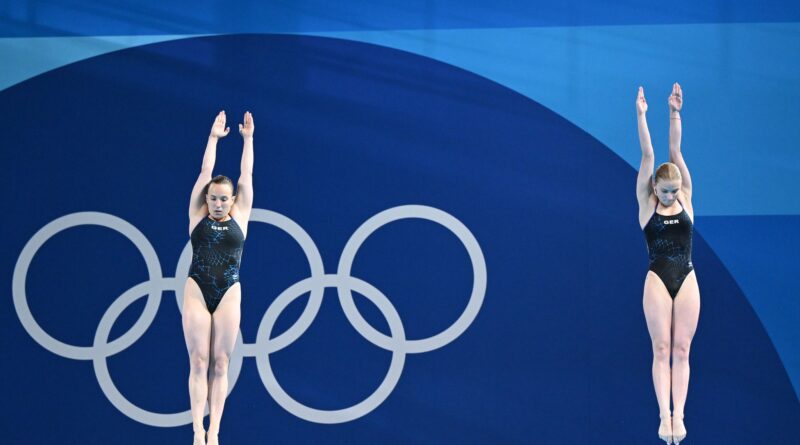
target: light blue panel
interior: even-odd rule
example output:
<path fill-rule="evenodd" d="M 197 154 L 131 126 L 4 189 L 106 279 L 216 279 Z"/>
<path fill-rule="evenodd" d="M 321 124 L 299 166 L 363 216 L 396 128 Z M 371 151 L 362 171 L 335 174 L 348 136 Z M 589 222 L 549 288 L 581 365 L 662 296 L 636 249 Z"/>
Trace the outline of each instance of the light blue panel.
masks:
<path fill-rule="evenodd" d="M 513 89 L 545 105 L 586 130 L 638 169 L 640 157 L 634 103 L 637 86 L 644 85 L 650 107 L 648 117 L 658 162 L 667 161 L 668 97 L 673 82 L 680 81 L 685 93 L 683 150 L 695 180 L 697 215 L 800 214 L 800 195 L 774 191 L 792 189 L 800 172 L 800 126 L 795 124 L 800 111 L 800 36 L 800 23 L 784 24 L 737 24 L 630 26 L 349 32 L 315 34 L 368 42 L 425 55 L 472 71 Z"/>
<path fill-rule="evenodd" d="M 648 115 L 658 162 L 666 161 L 667 119 L 666 97 L 673 81 L 681 81 L 685 94 L 683 151 L 695 177 L 697 215 L 800 214 L 800 196 L 775 194 L 770 190 L 789 190 L 800 169 L 800 128 L 792 121 L 800 112 L 800 60 L 789 55 L 800 53 L 800 24 L 734 24 L 439 30 L 315 33 L 323 35 L 368 42 L 410 51 L 450 63 L 482 75 L 539 101 L 593 135 L 632 165 L 638 168 L 639 156 L 633 101 L 637 85 L 644 85 L 651 108 Z M 0 39 L 0 60 L 15 60 L 0 72 L 0 90 L 44 71 L 94 55 L 133 46 L 186 36 L 158 36 L 82 37 Z M 733 181 L 730 177 L 744 173 L 750 181 Z"/>
<path fill-rule="evenodd" d="M 186 37 L 182 35 L 169 35 L 167 36 L 125 36 L 61 37 L 17 38 L 0 38 L 0 61 L 4 61 L 0 70 L 0 91 L 27 79 L 56 68 L 95 56 L 126 48 Z"/>

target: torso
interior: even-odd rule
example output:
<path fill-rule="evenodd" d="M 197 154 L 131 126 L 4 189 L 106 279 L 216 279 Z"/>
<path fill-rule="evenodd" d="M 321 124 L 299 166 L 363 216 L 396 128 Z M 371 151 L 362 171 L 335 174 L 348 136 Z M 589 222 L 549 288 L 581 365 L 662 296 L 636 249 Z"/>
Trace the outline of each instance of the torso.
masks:
<path fill-rule="evenodd" d="M 223 262 L 238 269 L 245 237 L 241 227 L 235 219 L 231 218 L 219 221 L 207 217 L 200 221 L 194 228 L 190 236 L 194 253 L 193 264 L 198 261 L 197 254 L 202 253 L 203 257 L 201 263 L 205 263 L 211 266 L 217 266 Z"/>
<path fill-rule="evenodd" d="M 691 256 L 692 246 L 693 222 L 685 208 L 681 208 L 679 212 L 674 214 L 662 214 L 654 211 L 643 229 L 648 248 L 649 264 L 648 269 L 657 274 L 674 300 L 685 278 L 693 269 Z"/>
<path fill-rule="evenodd" d="M 188 276 L 196 282 L 201 291 L 209 311 L 213 313 L 228 289 L 239 281 L 239 272 L 245 236 L 238 223 L 234 218 L 218 221 L 206 216 L 196 224 L 191 233 L 191 241 L 193 254 Z"/>

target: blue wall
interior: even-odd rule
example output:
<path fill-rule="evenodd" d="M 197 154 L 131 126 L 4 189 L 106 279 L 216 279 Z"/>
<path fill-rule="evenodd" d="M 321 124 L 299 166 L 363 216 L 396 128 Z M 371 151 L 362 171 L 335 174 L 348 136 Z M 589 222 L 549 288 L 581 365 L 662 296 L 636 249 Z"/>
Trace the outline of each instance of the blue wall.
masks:
<path fill-rule="evenodd" d="M 680 81 L 685 92 L 683 149 L 697 185 L 695 257 L 703 304 L 693 355 L 687 423 L 697 443 L 794 443 L 787 433 L 800 419 L 799 287 L 791 274 L 800 240 L 800 199 L 790 191 L 800 168 L 800 131 L 794 122 L 800 108 L 800 46 L 800 8 L 771 2 L 607 6 L 596 3 L 434 2 L 295 2 L 281 5 L 141 2 L 17 2 L 0 5 L 0 85 L 2 160 L 8 179 L 4 232 L 0 270 L 9 302 L 0 313 L 5 356 L 16 358 L 2 373 L 9 385 L 1 413 L 13 443 L 47 443 L 60 439 L 89 443 L 179 442 L 189 438 L 186 358 L 174 289 L 181 289 L 187 268 L 186 201 L 201 161 L 206 132 L 215 112 L 225 108 L 233 125 L 247 109 L 256 115 L 255 204 L 263 220 L 252 223 L 243 260 L 242 335 L 221 435 L 223 442 L 328 443 L 640 443 L 653 439 L 658 415 L 650 377 L 650 346 L 640 305 L 646 257 L 633 191 L 639 154 L 633 102 L 637 86 L 644 85 L 650 105 L 649 120 L 659 163 L 666 158 L 667 98 L 672 82 Z M 298 298 L 277 314 L 278 303 L 297 296 L 283 292 L 306 278 L 336 273 L 346 245 L 363 222 L 401 205 L 418 205 L 370 235 L 357 252 L 350 274 L 386 296 L 356 294 L 356 306 L 373 328 L 398 340 L 398 319 L 407 341 L 382 345 L 378 332 L 363 337 L 350 322 L 333 289 Z M 274 322 L 272 338 L 293 329 L 306 304 L 321 304 L 315 318 L 291 344 L 268 353 L 267 328 Z M 237 177 L 241 141 L 233 134 L 220 142 L 216 172 Z M 462 327 L 445 341 L 418 342 L 450 331 Z M 483 258 L 461 242 L 472 236 Z"/>

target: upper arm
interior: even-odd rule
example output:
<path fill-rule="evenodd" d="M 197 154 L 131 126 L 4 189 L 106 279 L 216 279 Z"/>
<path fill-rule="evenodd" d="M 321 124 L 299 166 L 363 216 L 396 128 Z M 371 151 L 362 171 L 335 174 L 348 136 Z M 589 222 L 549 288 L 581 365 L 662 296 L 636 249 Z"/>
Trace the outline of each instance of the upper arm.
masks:
<path fill-rule="evenodd" d="M 205 206 L 205 200 L 204 191 L 206 186 L 210 181 L 212 179 L 210 170 L 201 170 L 201 171 L 195 183 L 191 193 L 189 205 L 189 211 L 188 211 L 190 219 L 196 216 Z"/>
<path fill-rule="evenodd" d="M 680 201 L 685 210 L 689 216 L 692 222 L 694 223 L 694 215 L 692 199 L 690 194 L 687 194 L 682 190 L 679 192 L 682 198 Z"/>
<path fill-rule="evenodd" d="M 654 158 L 651 156 L 643 156 L 641 162 L 637 178 L 636 191 L 638 201 L 641 208 L 645 203 L 649 202 L 649 199 L 652 193 L 652 177 L 654 166 Z"/>
<path fill-rule="evenodd" d="M 654 166 L 654 160 L 652 156 L 643 156 L 637 178 L 636 192 L 639 209 L 639 217 L 640 227 L 644 227 L 651 214 L 655 208 L 655 202 L 652 186 L 652 174 Z"/>
<path fill-rule="evenodd" d="M 234 203 L 234 207 L 237 213 L 242 216 L 245 221 L 249 219 L 249 216 L 252 210 L 253 202 L 253 195 L 252 174 L 244 174 L 240 176 L 237 185 L 237 195 Z"/>
<path fill-rule="evenodd" d="M 687 199 L 691 199 L 692 191 L 692 183 L 690 174 L 687 166 L 680 151 L 676 150 L 677 151 L 671 151 L 670 156 L 670 161 L 677 166 L 681 174 L 682 180 L 681 188 L 685 195 L 686 195 Z"/>

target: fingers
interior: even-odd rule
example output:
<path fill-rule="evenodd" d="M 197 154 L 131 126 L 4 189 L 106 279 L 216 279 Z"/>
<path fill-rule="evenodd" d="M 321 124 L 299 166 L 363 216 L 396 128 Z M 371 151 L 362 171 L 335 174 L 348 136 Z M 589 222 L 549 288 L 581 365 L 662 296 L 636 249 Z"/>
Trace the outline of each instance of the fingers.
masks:
<path fill-rule="evenodd" d="M 252 130 L 254 127 L 254 122 L 252 114 L 248 111 L 244 113 L 243 120 L 244 124 L 239 124 L 240 132 L 244 129 L 248 130 Z"/>
<path fill-rule="evenodd" d="M 230 132 L 230 127 L 225 127 L 226 121 L 226 114 L 224 110 L 222 110 L 216 116 L 213 124 L 214 132 L 219 132 L 221 138 L 225 136 Z M 254 127 L 254 122 L 252 114 L 248 111 L 244 113 L 243 122 L 238 124 L 239 131 L 240 133 L 244 131 L 252 134 Z"/>
<path fill-rule="evenodd" d="M 675 82 L 673 86 L 673 88 L 672 95 L 673 95 L 679 98 L 682 97 L 682 90 L 680 85 L 678 84 L 680 83 Z"/>
<path fill-rule="evenodd" d="M 223 110 L 216 116 L 214 124 L 216 125 L 218 124 L 224 126 L 226 121 L 226 116 L 224 110 Z"/>

